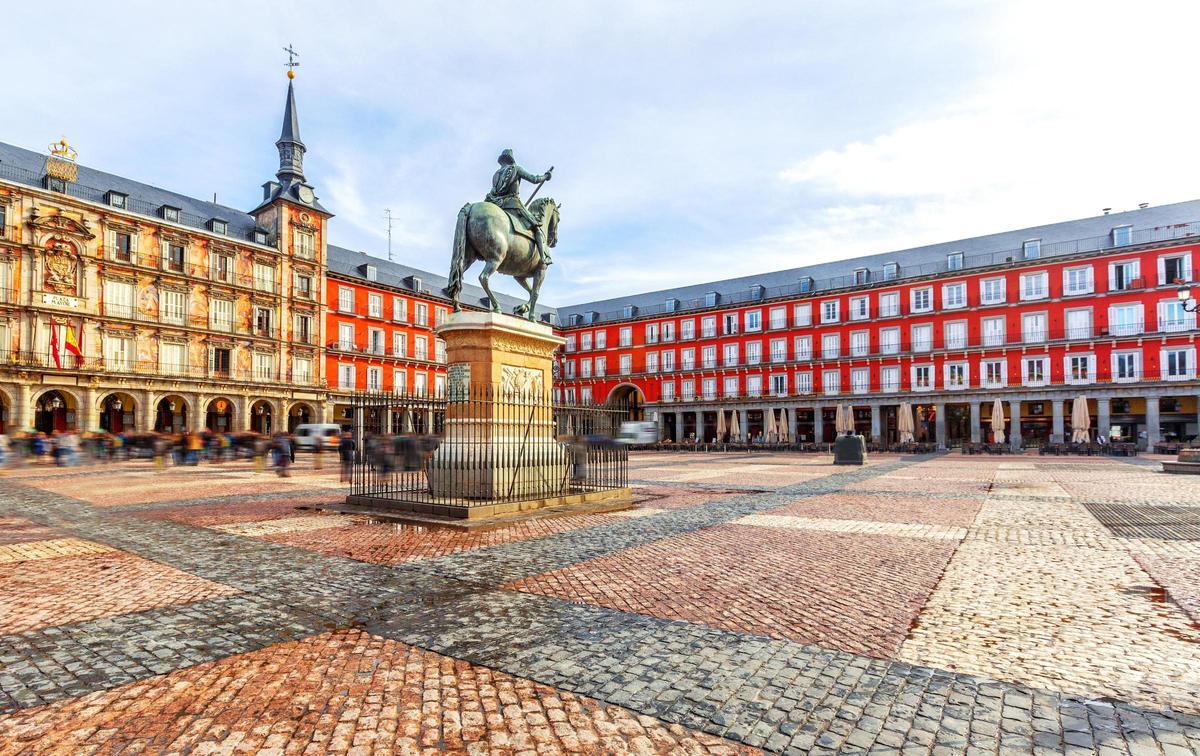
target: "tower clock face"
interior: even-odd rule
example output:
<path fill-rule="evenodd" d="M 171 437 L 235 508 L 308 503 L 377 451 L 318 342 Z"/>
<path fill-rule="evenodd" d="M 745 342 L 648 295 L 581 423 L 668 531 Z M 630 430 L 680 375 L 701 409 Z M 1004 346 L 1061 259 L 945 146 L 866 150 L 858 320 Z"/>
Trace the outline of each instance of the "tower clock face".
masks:
<path fill-rule="evenodd" d="M 303 202 L 312 204 L 314 198 L 314 194 L 311 188 L 305 186 L 301 186 L 298 191 L 299 197 Z"/>

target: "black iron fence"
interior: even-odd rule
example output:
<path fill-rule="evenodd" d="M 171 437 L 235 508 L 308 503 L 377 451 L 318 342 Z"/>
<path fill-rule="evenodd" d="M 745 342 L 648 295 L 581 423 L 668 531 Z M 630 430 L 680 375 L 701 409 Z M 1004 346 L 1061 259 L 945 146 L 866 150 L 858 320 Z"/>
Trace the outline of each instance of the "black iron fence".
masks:
<path fill-rule="evenodd" d="M 358 393 L 350 400 L 357 451 L 352 472 L 352 497 L 366 497 L 376 506 L 460 517 L 465 509 L 623 489 L 628 483 L 628 449 L 615 440 L 628 408 L 612 405 L 558 404 L 542 393 L 525 393 L 486 387 L 469 387 L 438 397 L 402 394 Z"/>

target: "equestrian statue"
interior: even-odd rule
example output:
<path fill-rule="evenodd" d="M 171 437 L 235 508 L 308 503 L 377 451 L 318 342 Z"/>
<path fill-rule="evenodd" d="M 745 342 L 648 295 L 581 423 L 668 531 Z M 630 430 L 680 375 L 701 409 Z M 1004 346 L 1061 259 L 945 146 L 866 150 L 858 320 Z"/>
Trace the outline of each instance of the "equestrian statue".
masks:
<path fill-rule="evenodd" d="M 460 211 L 457 219 L 447 293 L 451 298 L 456 312 L 461 309 L 459 301 L 465 271 L 477 260 L 485 262 L 478 280 L 489 299 L 492 311 L 501 313 L 501 306 L 487 283 L 494 272 L 513 276 L 530 295 L 528 302 L 515 308 L 513 314 L 534 320 L 538 294 L 548 266 L 553 263 L 547 250 L 556 246 L 560 206 L 551 198 L 533 199 L 540 187 L 552 178 L 553 166 L 541 175 L 533 175 L 516 163 L 511 149 L 505 149 L 498 158 L 499 168 L 493 176 L 492 187 L 483 202 L 467 203 Z M 522 180 L 537 185 L 527 202 L 523 202 L 519 194 Z"/>

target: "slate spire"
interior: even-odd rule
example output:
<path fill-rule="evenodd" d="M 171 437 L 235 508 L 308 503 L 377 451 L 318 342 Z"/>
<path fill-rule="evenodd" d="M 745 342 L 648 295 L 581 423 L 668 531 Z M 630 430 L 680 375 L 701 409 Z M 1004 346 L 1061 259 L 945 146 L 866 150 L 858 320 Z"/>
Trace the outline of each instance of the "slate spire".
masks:
<path fill-rule="evenodd" d="M 279 153 L 280 162 L 277 176 L 284 185 L 291 183 L 304 183 L 303 158 L 306 149 L 300 138 L 299 127 L 293 84 L 293 72 L 289 70 L 289 80 L 282 128 L 280 138 L 276 143 Z"/>

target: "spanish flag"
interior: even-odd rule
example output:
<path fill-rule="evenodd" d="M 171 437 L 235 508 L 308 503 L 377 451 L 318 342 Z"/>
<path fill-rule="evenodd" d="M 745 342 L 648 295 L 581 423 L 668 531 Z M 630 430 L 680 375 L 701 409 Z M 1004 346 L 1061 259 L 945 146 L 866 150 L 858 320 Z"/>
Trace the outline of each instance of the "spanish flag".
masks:
<path fill-rule="evenodd" d="M 49 347 L 57 369 L 62 369 L 60 350 L 59 347 L 58 330 L 58 326 L 51 317 L 50 322 L 50 338 Z"/>
<path fill-rule="evenodd" d="M 66 328 L 65 340 L 64 345 L 66 351 L 74 355 L 78 360 L 82 359 L 82 354 L 76 332 L 72 324 L 68 322 Z"/>

